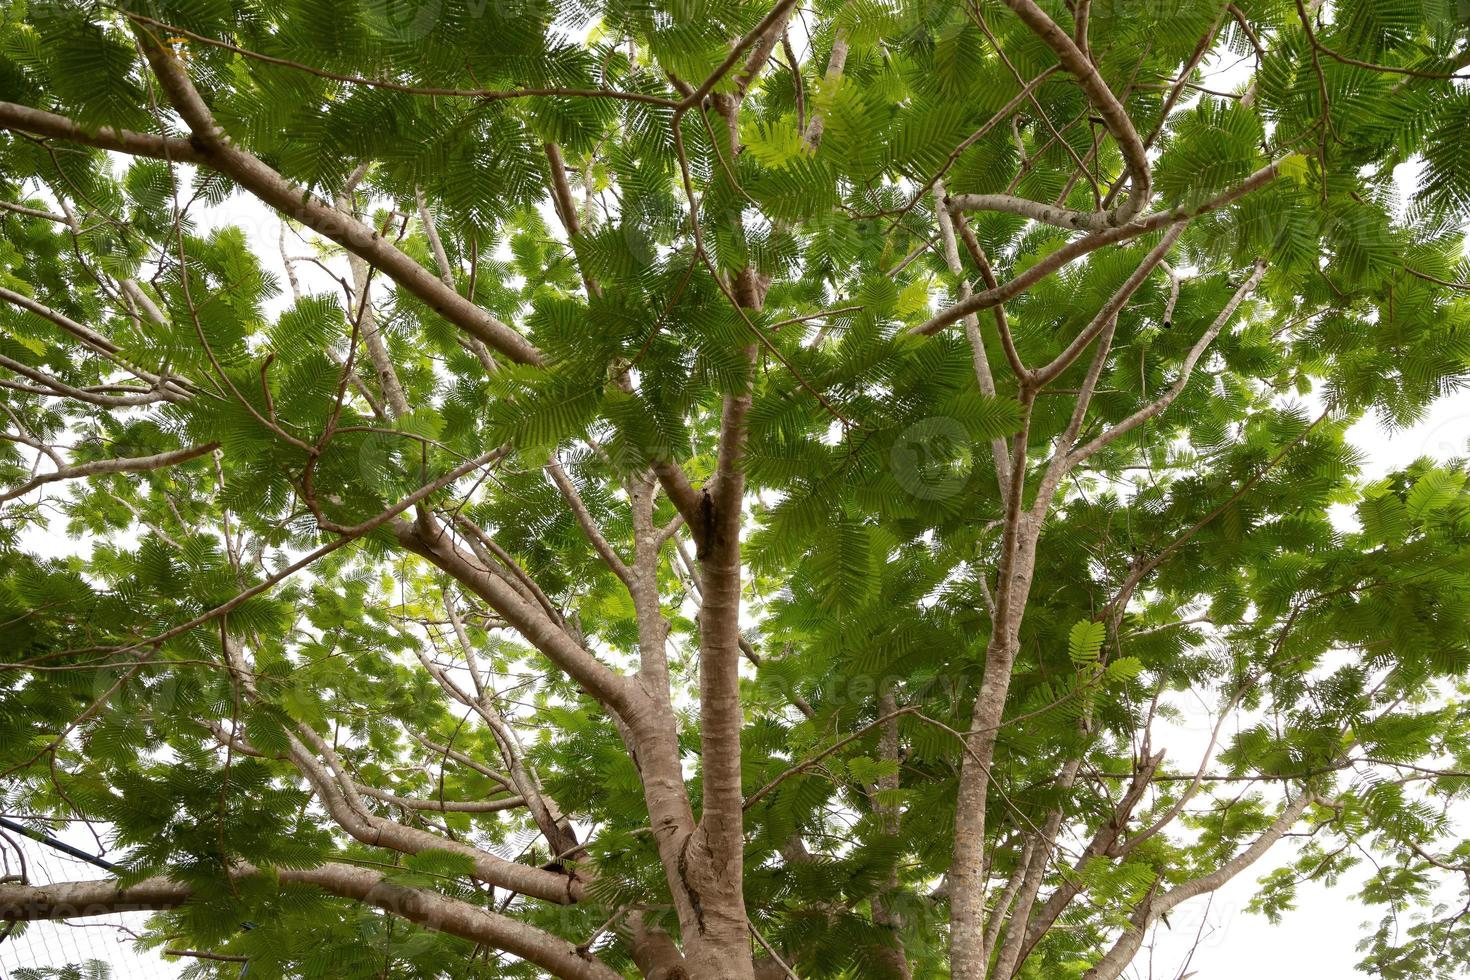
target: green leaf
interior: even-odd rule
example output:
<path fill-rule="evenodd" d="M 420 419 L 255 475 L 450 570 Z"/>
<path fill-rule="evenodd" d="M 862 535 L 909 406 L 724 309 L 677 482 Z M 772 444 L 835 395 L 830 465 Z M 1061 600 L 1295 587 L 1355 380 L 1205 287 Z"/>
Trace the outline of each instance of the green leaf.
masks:
<path fill-rule="evenodd" d="M 1071 627 L 1068 638 L 1068 654 L 1072 662 L 1080 666 L 1096 662 L 1106 637 L 1106 623 L 1102 621 L 1080 620 Z"/>
<path fill-rule="evenodd" d="M 1108 683 L 1125 683 L 1134 679 L 1144 670 L 1142 659 L 1131 657 L 1123 657 L 1110 661 L 1105 668 L 1104 677 Z"/>
<path fill-rule="evenodd" d="M 1460 497 L 1466 478 L 1464 472 L 1445 470 L 1432 470 L 1419 478 L 1409 490 L 1406 500 L 1406 504 L 1409 514 L 1417 520 L 1421 520 L 1430 514 L 1447 506 Z"/>

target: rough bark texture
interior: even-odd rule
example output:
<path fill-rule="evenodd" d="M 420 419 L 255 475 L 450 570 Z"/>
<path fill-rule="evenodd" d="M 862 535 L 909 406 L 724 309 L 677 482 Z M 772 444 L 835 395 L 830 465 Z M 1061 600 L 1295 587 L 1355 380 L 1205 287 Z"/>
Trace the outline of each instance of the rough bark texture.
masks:
<path fill-rule="evenodd" d="M 350 865 L 329 863 L 313 869 L 279 869 L 271 873 L 280 883 L 310 885 L 337 896 L 367 903 L 426 927 L 503 949 L 568 980 L 617 980 L 620 975 L 570 943 L 521 922 L 428 890 L 401 886 L 385 881 L 382 874 Z M 109 880 L 64 882 L 46 886 L 0 884 L 0 920 L 28 921 L 85 917 L 124 911 L 142 911 L 176 907 L 191 900 L 191 887 L 165 878 L 152 878 L 124 888 Z M 260 874 L 255 869 L 241 868 L 239 875 Z"/>

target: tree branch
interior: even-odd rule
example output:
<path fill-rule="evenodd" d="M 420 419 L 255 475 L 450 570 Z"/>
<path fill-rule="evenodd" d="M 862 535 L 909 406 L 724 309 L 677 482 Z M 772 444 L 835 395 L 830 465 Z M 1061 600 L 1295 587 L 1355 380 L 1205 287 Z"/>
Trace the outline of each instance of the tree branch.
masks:
<path fill-rule="evenodd" d="M 925 322 L 910 328 L 911 333 L 930 335 L 962 319 L 964 315 L 1008 301 L 1072 261 L 1109 245 L 1123 242 L 1171 225 L 1218 210 L 1274 180 L 1281 165 L 1291 154 L 1262 168 L 1235 186 L 1198 205 L 1183 205 L 1141 217 L 1124 225 L 1089 235 L 1066 244 L 1007 282 L 974 294 L 968 299 L 952 305 Z"/>
<path fill-rule="evenodd" d="M 1145 931 L 1157 918 L 1184 901 L 1216 890 L 1264 855 L 1293 826 L 1314 800 L 1312 795 L 1304 791 L 1297 799 L 1289 803 L 1278 818 L 1249 846 L 1212 873 L 1190 880 L 1166 892 L 1145 898 L 1133 915 L 1129 926 L 1103 958 L 1083 975 L 1083 980 L 1117 980 L 1141 945 Z"/>
<path fill-rule="evenodd" d="M 579 526 L 607 566 L 627 585 L 631 587 L 633 571 L 612 547 L 592 516 L 576 487 L 553 454 L 544 468 L 568 504 Z"/>
<path fill-rule="evenodd" d="M 586 692 L 612 711 L 620 714 L 629 710 L 636 695 L 627 678 L 601 663 L 540 607 L 529 602 L 501 578 L 480 567 L 449 540 L 443 528 L 424 511 L 417 522 L 398 521 L 393 527 L 401 545 L 425 558 L 483 598 L 527 640 L 576 681 Z"/>
<path fill-rule="evenodd" d="M 376 232 L 295 186 L 248 151 L 237 147 L 216 121 L 177 57 L 145 31 L 138 34 L 144 52 L 165 94 L 194 134 L 193 144 L 200 148 L 193 161 L 222 172 L 271 207 L 313 229 L 380 270 L 440 315 L 517 363 L 540 364 L 542 356 L 523 337 L 489 313 L 464 298 Z"/>
<path fill-rule="evenodd" d="M 363 902 L 425 927 L 509 952 L 568 980 L 620 980 L 620 975 L 570 942 L 531 925 L 432 890 L 393 884 L 384 874 L 347 864 L 330 862 L 310 869 L 240 867 L 233 875 L 240 878 L 268 876 L 283 884 L 311 885 L 335 896 Z M 64 920 L 130 911 L 147 911 L 180 907 L 191 900 L 194 890 L 187 884 L 157 876 L 125 887 L 111 880 L 61 882 L 42 886 L 0 884 L 0 919 L 15 921 Z"/>
<path fill-rule="evenodd" d="M 42 110 L 7 102 L 0 102 L 0 128 L 24 132 L 126 154 L 201 165 L 206 164 L 206 156 L 189 141 L 134 132 L 104 126 L 91 131 L 70 119 Z"/>
<path fill-rule="evenodd" d="M 1055 53 L 1065 69 L 1077 79 L 1079 84 L 1100 115 L 1122 153 L 1130 185 L 1129 201 L 1119 209 L 1118 220 L 1120 224 L 1129 221 L 1146 206 L 1151 195 L 1151 180 L 1146 148 L 1125 109 L 1103 79 L 1097 68 L 1072 38 L 1063 30 L 1032 0 L 1004 0 L 1007 6 Z"/>
<path fill-rule="evenodd" d="M 355 788 L 361 795 L 408 809 L 444 812 L 481 813 L 497 812 L 524 806 L 526 801 L 521 796 L 513 796 L 487 801 L 465 801 L 406 798 L 356 782 Z"/>
<path fill-rule="evenodd" d="M 180 464 L 211 452 L 219 447 L 219 443 L 209 443 L 204 445 L 143 457 L 128 457 L 99 460 L 68 466 L 56 471 L 41 474 L 11 490 L 0 493 L 0 503 L 23 496 L 32 490 L 48 483 L 100 475 L 147 472 Z"/>
<path fill-rule="evenodd" d="M 1205 350 L 1219 334 L 1241 303 L 1257 286 L 1266 269 L 1265 261 L 1258 261 L 1251 275 L 1242 283 L 1211 325 L 1189 350 L 1175 382 L 1164 394 L 1072 452 L 1068 459 L 1068 467 L 1086 459 L 1105 446 L 1167 409 L 1187 385 L 1194 367 Z"/>

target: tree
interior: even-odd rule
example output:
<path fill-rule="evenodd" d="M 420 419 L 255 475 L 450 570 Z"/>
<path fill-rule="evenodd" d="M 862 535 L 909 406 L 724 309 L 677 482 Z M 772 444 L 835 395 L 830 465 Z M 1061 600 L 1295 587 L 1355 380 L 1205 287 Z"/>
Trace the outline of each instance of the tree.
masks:
<path fill-rule="evenodd" d="M 144 942 L 190 958 L 196 976 L 379 977 L 1119 977 L 1168 912 L 1270 862 L 1256 905 L 1278 916 L 1303 880 L 1331 880 L 1366 860 L 1361 901 L 1385 917 L 1363 941 L 1363 969 L 1384 977 L 1453 977 L 1469 967 L 1470 841 L 1460 840 L 1470 770 L 1470 501 L 1465 460 L 1429 461 L 1372 481 L 1345 433 L 1367 416 L 1401 427 L 1470 378 L 1470 275 L 1460 230 L 1470 211 L 1470 25 L 1452 0 L 1210 0 L 631 4 L 495 0 L 157 0 L 153 4 L 7 0 L 0 32 L 0 549 L 0 759 L 7 816 L 94 824 L 124 856 L 115 881 L 0 884 L 0 916 L 17 921 L 151 909 Z M 1166 753 L 1169 720 L 1198 699 L 1213 712 L 1198 753 Z"/>

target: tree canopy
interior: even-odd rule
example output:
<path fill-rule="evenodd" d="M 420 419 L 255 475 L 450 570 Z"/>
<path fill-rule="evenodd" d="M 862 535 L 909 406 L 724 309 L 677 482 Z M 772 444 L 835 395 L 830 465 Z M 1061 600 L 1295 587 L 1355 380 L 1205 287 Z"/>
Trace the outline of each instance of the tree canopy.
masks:
<path fill-rule="evenodd" d="M 1362 970 L 1386 978 L 1455 978 L 1470 970 L 1470 708 L 1470 462 L 1427 459 L 1375 480 L 1346 434 L 1362 418 L 1401 429 L 1470 379 L 1470 14 L 1455 0 L 537 0 L 0 0 L 0 811 L 38 827 L 90 825 L 115 849 L 115 880 L 0 883 L 0 919 L 24 921 L 148 910 L 141 943 L 187 959 L 189 977 L 293 978 L 1119 978 L 1170 911 L 1239 877 L 1261 877 L 1255 909 L 1278 917 L 1302 884 L 1359 872 Z M 1209 730 L 1171 739 L 1187 706 L 1204 703 Z"/>

